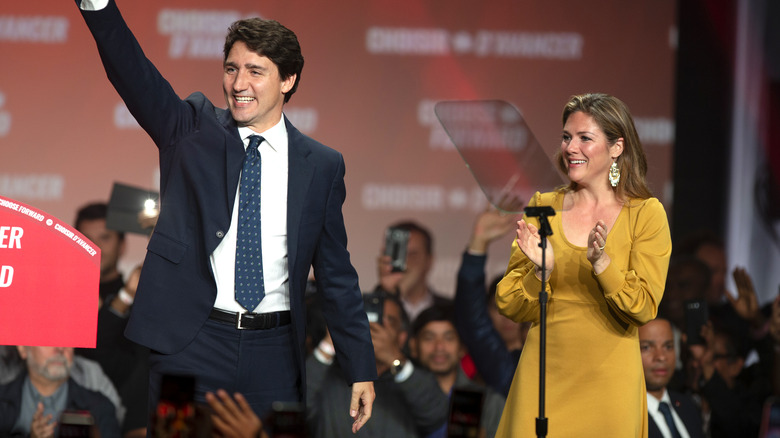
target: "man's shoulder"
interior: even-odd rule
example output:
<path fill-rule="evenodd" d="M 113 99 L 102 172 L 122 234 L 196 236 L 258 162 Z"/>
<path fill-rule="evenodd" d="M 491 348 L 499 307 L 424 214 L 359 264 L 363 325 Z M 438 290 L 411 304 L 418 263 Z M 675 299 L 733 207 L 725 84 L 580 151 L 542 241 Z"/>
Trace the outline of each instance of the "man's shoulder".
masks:
<path fill-rule="evenodd" d="M 16 398 L 21 395 L 21 392 L 24 380 L 27 374 L 23 369 L 16 377 L 9 381 L 5 383 L 0 385 L 0 399 L 4 400 Z"/>
<path fill-rule="evenodd" d="M 229 110 L 215 106 L 213 102 L 200 91 L 196 91 L 187 96 L 184 101 L 197 111 L 205 111 L 214 112 L 218 119 L 222 120 L 225 116 L 229 116 Z"/>
<path fill-rule="evenodd" d="M 116 414 L 114 405 L 106 396 L 99 392 L 88 389 L 81 385 L 71 378 L 68 378 L 68 408 L 74 408 L 77 410 L 86 410 L 91 413 L 102 435 L 111 435 L 119 433 L 119 426 L 116 418 Z"/>
<path fill-rule="evenodd" d="M 683 403 L 693 405 L 695 406 L 696 404 L 692 397 L 690 395 L 673 390 L 667 389 L 670 398 L 674 404 L 678 404 Z"/>
<path fill-rule="evenodd" d="M 326 145 L 303 133 L 296 128 L 289 119 L 285 115 L 285 124 L 288 134 L 289 147 L 293 149 L 300 149 L 331 158 L 337 158 L 341 157 L 341 153 L 335 149 Z"/>
<path fill-rule="evenodd" d="M 113 403 L 103 394 L 88 388 L 80 384 L 71 377 L 68 380 L 68 388 L 69 394 L 68 398 L 79 408 L 90 408 L 94 406 L 105 406 L 111 410 L 115 409 Z"/>

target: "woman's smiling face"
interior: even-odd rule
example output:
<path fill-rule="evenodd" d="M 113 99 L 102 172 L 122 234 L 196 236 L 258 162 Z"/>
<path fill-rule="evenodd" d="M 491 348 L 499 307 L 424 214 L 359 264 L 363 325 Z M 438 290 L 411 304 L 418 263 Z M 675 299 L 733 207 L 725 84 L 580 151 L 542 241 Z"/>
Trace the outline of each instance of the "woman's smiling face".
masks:
<path fill-rule="evenodd" d="M 622 151 L 622 138 L 611 145 L 602 129 L 590 115 L 578 111 L 571 114 L 566 121 L 562 135 L 561 152 L 567 163 L 569 179 L 581 186 L 607 185 L 609 168 L 614 160 Z"/>

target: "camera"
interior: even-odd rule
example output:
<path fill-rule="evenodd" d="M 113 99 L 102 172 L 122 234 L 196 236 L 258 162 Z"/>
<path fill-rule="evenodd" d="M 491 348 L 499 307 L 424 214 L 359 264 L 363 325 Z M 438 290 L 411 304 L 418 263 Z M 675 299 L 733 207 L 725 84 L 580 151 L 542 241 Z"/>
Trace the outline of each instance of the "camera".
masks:
<path fill-rule="evenodd" d="M 59 421 L 59 438 L 89 438 L 93 436 L 94 420 L 90 412 L 82 410 L 66 410 L 62 412 Z"/>
<path fill-rule="evenodd" d="M 391 257 L 392 272 L 402 272 L 406 270 L 407 249 L 410 236 L 410 231 L 405 229 L 395 227 L 387 228 L 386 235 L 385 254 Z"/>
<path fill-rule="evenodd" d="M 708 309 L 706 301 L 702 299 L 686 300 L 684 311 L 687 342 L 688 345 L 701 345 L 705 344 L 705 341 L 701 335 L 702 326 L 706 326 L 708 319 Z"/>
<path fill-rule="evenodd" d="M 376 323 L 383 324 L 383 319 L 384 297 L 381 293 L 372 293 L 364 295 L 364 307 L 369 323 Z"/>

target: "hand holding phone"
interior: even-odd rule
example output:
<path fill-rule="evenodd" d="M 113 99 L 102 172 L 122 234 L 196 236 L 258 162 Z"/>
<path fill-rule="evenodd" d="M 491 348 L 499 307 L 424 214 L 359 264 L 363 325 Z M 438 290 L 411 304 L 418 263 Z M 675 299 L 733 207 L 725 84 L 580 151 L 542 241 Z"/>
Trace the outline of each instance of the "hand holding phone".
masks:
<path fill-rule="evenodd" d="M 686 341 L 687 345 L 705 345 L 706 343 L 705 339 L 701 336 L 702 327 L 706 325 L 708 320 L 708 309 L 706 301 L 703 299 L 685 300 L 685 309 L 684 307 Z"/>
<path fill-rule="evenodd" d="M 395 227 L 387 228 L 386 234 L 385 255 L 390 256 L 392 272 L 402 272 L 406 270 L 407 249 L 410 236 L 410 231 L 405 229 Z"/>
<path fill-rule="evenodd" d="M 472 390 L 460 388 L 453 388 L 450 404 L 447 426 L 447 438 L 457 438 L 478 437 L 480 432 L 480 427 L 484 396 L 484 392 L 477 390 Z"/>
<path fill-rule="evenodd" d="M 383 319 L 384 297 L 378 293 L 372 293 L 364 295 L 364 307 L 369 323 L 374 323 L 383 324 Z"/>
<path fill-rule="evenodd" d="M 92 432 L 94 425 L 94 420 L 89 411 L 64 410 L 60 416 L 59 423 L 59 438 L 89 438 L 93 436 Z"/>

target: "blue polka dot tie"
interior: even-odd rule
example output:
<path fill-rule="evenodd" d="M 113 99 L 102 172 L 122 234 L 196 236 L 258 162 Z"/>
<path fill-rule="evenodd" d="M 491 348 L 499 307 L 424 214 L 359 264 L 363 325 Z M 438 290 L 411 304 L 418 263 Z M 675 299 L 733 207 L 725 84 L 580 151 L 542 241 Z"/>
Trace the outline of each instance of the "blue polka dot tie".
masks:
<path fill-rule="evenodd" d="M 264 297 L 264 286 L 262 266 L 261 229 L 261 158 L 258 147 L 264 139 L 258 135 L 252 135 L 247 148 L 239 188 L 239 206 L 235 274 L 235 297 L 237 302 L 250 312 L 254 310 Z"/>

